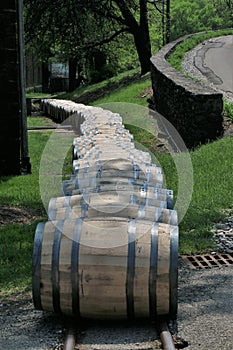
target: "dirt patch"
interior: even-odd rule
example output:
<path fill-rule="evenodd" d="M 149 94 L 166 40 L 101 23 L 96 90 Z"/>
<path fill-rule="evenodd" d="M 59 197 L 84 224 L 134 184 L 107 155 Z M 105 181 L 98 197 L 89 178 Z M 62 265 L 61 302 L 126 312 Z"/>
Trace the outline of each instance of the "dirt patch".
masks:
<path fill-rule="evenodd" d="M 149 86 L 149 87 L 145 89 L 142 93 L 137 96 L 137 98 L 144 98 L 146 97 L 151 98 L 153 95 L 153 90 L 151 86 Z"/>
<path fill-rule="evenodd" d="M 11 223 L 22 224 L 30 224 L 36 220 L 44 218 L 43 217 L 43 213 L 39 210 L 33 209 L 20 206 L 0 205 L 0 227 Z"/>
<path fill-rule="evenodd" d="M 224 137 L 233 136 L 233 123 L 229 120 L 225 120 L 223 125 L 224 129 L 224 135 L 223 135 Z"/>

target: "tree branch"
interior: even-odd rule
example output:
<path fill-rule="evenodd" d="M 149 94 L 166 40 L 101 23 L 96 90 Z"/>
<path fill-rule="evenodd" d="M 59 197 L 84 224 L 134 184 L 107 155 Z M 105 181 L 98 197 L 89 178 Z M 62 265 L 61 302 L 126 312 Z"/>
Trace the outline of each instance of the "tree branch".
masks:
<path fill-rule="evenodd" d="M 129 29 L 127 28 L 122 28 L 113 34 L 109 37 L 102 40 L 98 42 L 91 42 L 81 46 L 78 46 L 77 48 L 82 50 L 83 49 L 89 49 L 97 46 L 101 46 L 110 42 L 114 39 L 121 34 L 125 32 L 129 32 Z"/>
<path fill-rule="evenodd" d="M 158 4 L 157 6 L 157 1 L 156 0 L 152 0 L 152 1 L 147 0 L 147 2 L 155 6 L 156 10 L 162 15 L 166 14 L 165 13 L 163 10 L 159 9 Z"/>

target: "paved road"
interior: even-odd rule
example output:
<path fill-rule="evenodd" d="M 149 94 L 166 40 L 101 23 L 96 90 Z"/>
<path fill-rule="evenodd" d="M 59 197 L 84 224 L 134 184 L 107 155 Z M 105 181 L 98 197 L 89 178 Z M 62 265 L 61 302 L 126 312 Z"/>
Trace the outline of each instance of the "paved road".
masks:
<path fill-rule="evenodd" d="M 213 39 L 209 40 L 197 53 L 195 59 L 195 63 L 196 67 L 200 70 L 202 74 L 206 76 L 209 81 L 215 85 L 221 90 L 233 93 L 233 36 L 232 35 L 228 36 L 220 37 Z"/>

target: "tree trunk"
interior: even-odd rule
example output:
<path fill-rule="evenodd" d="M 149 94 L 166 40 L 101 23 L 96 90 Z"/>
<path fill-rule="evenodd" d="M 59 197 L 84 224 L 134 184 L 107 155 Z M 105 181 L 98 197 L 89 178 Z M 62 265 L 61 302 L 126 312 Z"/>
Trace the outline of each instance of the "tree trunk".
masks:
<path fill-rule="evenodd" d="M 167 45 L 170 41 L 170 0 L 167 0 L 166 7 L 166 43 Z"/>
<path fill-rule="evenodd" d="M 76 75 L 77 61 L 78 61 L 77 57 L 73 57 L 69 59 L 69 92 L 71 92 L 75 90 L 76 86 Z"/>
<path fill-rule="evenodd" d="M 143 75 L 150 71 L 151 46 L 150 39 L 148 20 L 147 1 L 145 0 L 140 0 L 140 22 L 139 25 L 129 8 L 126 1 L 114 0 L 119 8 L 127 26 L 129 27 L 129 32 L 134 36 L 134 40 L 139 59 L 140 64 L 141 68 L 141 74 Z"/>
<path fill-rule="evenodd" d="M 42 65 L 42 92 L 44 93 L 48 93 L 49 91 L 49 80 L 50 74 L 48 64 L 48 62 L 43 62 Z"/>
<path fill-rule="evenodd" d="M 137 30 L 132 33 L 134 37 L 134 40 L 138 56 L 140 64 L 141 70 L 141 75 L 143 75 L 150 71 L 150 66 L 151 50 L 150 41 L 148 42 L 146 33 L 139 27 Z"/>

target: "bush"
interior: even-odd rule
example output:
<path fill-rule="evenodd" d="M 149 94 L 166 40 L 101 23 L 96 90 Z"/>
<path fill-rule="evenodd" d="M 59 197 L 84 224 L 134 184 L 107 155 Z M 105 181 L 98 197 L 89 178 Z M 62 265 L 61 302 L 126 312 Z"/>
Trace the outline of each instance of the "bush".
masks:
<path fill-rule="evenodd" d="M 117 73 L 116 71 L 111 64 L 106 64 L 102 66 L 101 70 L 97 71 L 98 70 L 92 70 L 90 73 L 90 79 L 91 83 L 97 83 L 104 80 L 108 79 L 116 75 Z"/>

